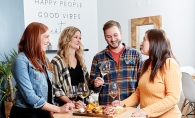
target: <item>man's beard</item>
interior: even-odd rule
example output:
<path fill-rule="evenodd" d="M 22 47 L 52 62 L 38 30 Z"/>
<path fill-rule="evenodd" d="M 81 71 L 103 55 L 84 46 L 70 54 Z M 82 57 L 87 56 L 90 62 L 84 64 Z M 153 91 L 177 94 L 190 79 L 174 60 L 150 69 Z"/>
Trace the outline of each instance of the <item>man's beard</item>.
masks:
<path fill-rule="evenodd" d="M 110 44 L 108 44 L 110 48 L 111 47 L 113 49 L 114 49 L 118 48 L 121 42 L 121 41 L 122 40 L 118 41 L 118 45 L 115 47 L 114 47 Z"/>

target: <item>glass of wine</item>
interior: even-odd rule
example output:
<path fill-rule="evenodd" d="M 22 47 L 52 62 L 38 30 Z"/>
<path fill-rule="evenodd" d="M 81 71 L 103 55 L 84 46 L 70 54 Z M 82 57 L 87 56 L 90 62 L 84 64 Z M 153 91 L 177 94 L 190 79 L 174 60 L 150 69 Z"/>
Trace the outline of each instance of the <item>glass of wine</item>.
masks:
<path fill-rule="evenodd" d="M 71 101 L 73 101 L 77 98 L 77 94 L 78 90 L 76 85 L 74 85 L 70 86 L 72 85 L 68 86 L 67 92 L 66 95 Z"/>
<path fill-rule="evenodd" d="M 105 75 L 110 72 L 110 62 L 102 62 L 100 67 L 101 75 L 102 73 L 102 77 L 103 79 Z"/>
<path fill-rule="evenodd" d="M 89 94 L 89 89 L 87 84 L 83 83 L 79 83 L 78 86 L 78 90 L 77 95 L 82 98 L 83 103 L 84 102 L 84 98 L 86 98 Z"/>
<path fill-rule="evenodd" d="M 78 90 L 76 85 L 74 85 L 70 86 L 72 85 L 68 86 L 67 93 L 66 91 L 66 95 L 71 101 L 72 104 L 73 102 L 77 97 L 77 94 Z M 73 109 L 72 108 L 71 113 L 73 113 Z"/>
<path fill-rule="evenodd" d="M 113 102 L 118 93 L 118 86 L 116 82 L 111 82 L 113 83 L 109 84 L 109 95 L 113 98 Z"/>

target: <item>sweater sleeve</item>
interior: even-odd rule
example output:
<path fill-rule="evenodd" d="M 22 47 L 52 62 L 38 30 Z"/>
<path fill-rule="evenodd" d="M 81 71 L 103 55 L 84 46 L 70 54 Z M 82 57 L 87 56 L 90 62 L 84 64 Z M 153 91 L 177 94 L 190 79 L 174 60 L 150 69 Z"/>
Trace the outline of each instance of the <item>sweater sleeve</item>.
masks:
<path fill-rule="evenodd" d="M 173 108 L 179 101 L 180 97 L 181 87 L 180 89 L 181 77 L 181 72 L 179 66 L 175 60 L 170 58 L 168 59 L 167 59 L 164 65 L 164 73 L 163 71 L 162 76 L 164 76 L 165 92 L 165 97 L 159 101 L 144 108 L 142 109 L 148 113 L 148 117 L 155 117 L 161 115 L 166 112 Z"/>
<path fill-rule="evenodd" d="M 123 101 L 126 107 L 127 106 L 131 106 L 132 107 L 138 105 L 140 101 L 140 92 L 138 86 L 135 91 L 132 95 L 125 99 Z"/>

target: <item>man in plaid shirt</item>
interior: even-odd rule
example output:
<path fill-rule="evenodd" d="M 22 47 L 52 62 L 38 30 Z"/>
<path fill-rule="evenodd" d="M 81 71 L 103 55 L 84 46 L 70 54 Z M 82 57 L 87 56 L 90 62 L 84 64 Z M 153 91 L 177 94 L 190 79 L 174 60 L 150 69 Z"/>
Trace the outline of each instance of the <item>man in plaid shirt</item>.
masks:
<path fill-rule="evenodd" d="M 122 33 L 120 24 L 115 21 L 111 20 L 105 23 L 103 29 L 106 42 L 107 41 L 108 45 L 105 49 L 95 55 L 93 59 L 91 68 L 90 77 L 91 82 L 94 83 L 94 86 L 98 93 L 99 91 L 99 104 L 102 105 L 110 104 L 113 100 L 112 99 L 109 95 L 109 90 L 108 92 L 109 84 L 112 82 L 117 82 L 119 86 L 120 90 L 120 99 L 122 100 L 130 96 L 135 90 L 137 86 L 138 80 L 137 81 L 138 74 L 138 70 L 141 68 L 142 64 L 142 60 L 141 53 L 137 50 L 127 46 L 123 43 L 121 43 L 121 41 Z M 110 64 L 110 72 L 102 78 L 102 76 L 100 70 L 100 66 L 102 62 L 109 62 Z M 115 99 L 119 99 L 119 95 L 118 94 Z"/>

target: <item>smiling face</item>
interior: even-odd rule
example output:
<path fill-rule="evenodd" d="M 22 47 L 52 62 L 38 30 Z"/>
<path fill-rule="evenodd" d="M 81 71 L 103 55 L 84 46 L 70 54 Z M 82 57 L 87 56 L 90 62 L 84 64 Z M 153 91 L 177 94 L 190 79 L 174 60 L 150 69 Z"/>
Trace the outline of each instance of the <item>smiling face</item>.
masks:
<path fill-rule="evenodd" d="M 48 29 L 45 33 L 41 34 L 41 49 L 42 51 L 46 51 L 47 47 L 47 44 L 48 46 L 50 42 L 49 38 L 50 34 Z"/>
<path fill-rule="evenodd" d="M 71 41 L 69 43 L 69 47 L 75 50 L 78 50 L 80 48 L 81 42 L 81 34 L 78 30 L 71 39 Z"/>
<path fill-rule="evenodd" d="M 110 28 L 105 30 L 104 35 L 107 42 L 109 46 L 109 48 L 113 49 L 117 49 L 119 46 L 121 42 L 121 39 L 122 33 L 118 28 L 117 26 L 114 26 Z"/>
<path fill-rule="evenodd" d="M 148 38 L 147 33 L 146 33 L 141 44 L 142 48 L 141 49 L 141 53 L 145 55 L 148 55 L 149 57 L 149 48 L 150 46 Z"/>

